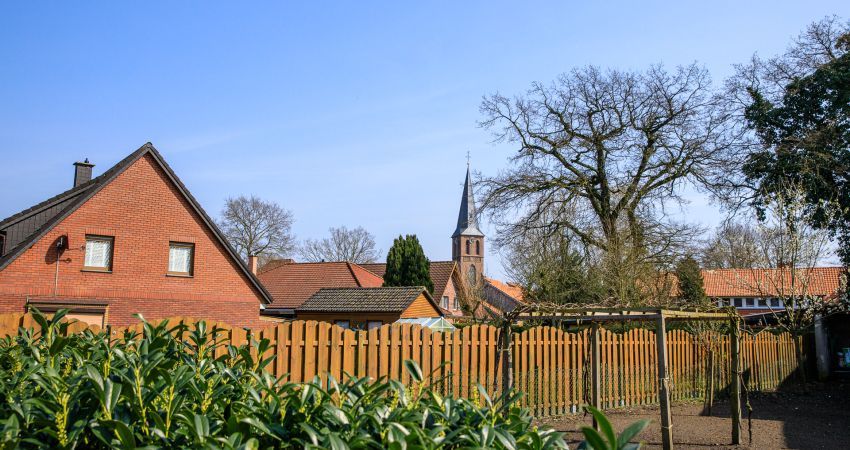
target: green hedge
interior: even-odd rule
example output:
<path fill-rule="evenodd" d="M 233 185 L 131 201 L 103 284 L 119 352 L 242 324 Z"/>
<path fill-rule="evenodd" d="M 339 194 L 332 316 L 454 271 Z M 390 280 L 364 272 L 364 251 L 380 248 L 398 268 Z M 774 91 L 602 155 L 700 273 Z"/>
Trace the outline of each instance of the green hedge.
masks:
<path fill-rule="evenodd" d="M 255 359 L 247 346 L 226 346 L 226 355 L 214 358 L 213 332 L 201 321 L 193 327 L 145 324 L 143 335 L 126 335 L 111 342 L 105 334 L 84 333 L 65 336 L 67 324 L 59 320 L 65 312 L 58 312 L 51 321 L 36 313 L 40 330 L 22 330 L 19 336 L 0 339 L 0 375 L 3 379 L 0 418 L 3 448 L 215 448 L 226 449 L 261 448 L 402 449 L 469 448 L 542 449 L 567 447 L 560 433 L 534 427 L 528 411 L 515 406 L 511 398 L 492 401 L 481 388 L 477 402 L 443 397 L 423 387 L 423 374 L 412 361 L 405 362 L 413 382 L 407 387 L 396 381 L 355 379 L 339 382 L 290 383 L 273 377 L 263 370 L 273 359 Z M 269 344 L 266 340 L 254 343 L 261 355 Z"/>

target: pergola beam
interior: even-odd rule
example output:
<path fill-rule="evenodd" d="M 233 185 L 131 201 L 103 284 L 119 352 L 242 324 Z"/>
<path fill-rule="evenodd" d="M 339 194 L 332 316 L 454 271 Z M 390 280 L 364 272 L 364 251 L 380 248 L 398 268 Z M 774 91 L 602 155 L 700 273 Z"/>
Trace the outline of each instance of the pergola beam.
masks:
<path fill-rule="evenodd" d="M 739 341 L 738 318 L 729 313 L 672 310 L 660 308 L 560 308 L 555 305 L 530 305 L 512 312 L 511 317 L 512 321 L 531 320 L 541 320 L 586 322 L 591 324 L 591 356 L 592 372 L 591 403 L 598 409 L 601 405 L 600 322 L 652 321 L 656 322 L 657 367 L 661 421 L 662 445 L 665 450 L 673 448 L 667 358 L 666 325 L 667 320 L 709 321 L 714 320 L 731 320 L 731 338 L 732 404 L 732 439 L 734 444 L 740 444 L 740 380 Z M 594 419 L 594 427 L 598 427 Z"/>

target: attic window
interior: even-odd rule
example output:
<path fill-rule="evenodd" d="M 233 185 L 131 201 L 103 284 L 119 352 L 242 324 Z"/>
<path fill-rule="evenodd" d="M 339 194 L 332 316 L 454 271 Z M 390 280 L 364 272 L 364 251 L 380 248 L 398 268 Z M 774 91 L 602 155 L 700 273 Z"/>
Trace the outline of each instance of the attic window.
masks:
<path fill-rule="evenodd" d="M 101 236 L 87 235 L 86 238 L 84 264 L 83 270 L 90 271 L 110 272 L 112 270 L 113 250 L 114 238 L 109 236 Z"/>
<path fill-rule="evenodd" d="M 6 232 L 4 231 L 0 231 L 0 256 L 4 255 L 5 254 L 5 250 Z"/>
<path fill-rule="evenodd" d="M 177 242 L 171 242 L 169 248 L 169 254 L 168 275 L 179 276 L 193 276 L 194 251 L 194 244 Z"/>

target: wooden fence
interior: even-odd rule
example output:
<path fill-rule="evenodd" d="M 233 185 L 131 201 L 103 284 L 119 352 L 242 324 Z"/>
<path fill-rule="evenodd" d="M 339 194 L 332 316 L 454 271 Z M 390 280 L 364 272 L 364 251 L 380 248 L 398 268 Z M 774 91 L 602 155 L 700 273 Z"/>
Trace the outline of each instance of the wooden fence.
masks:
<path fill-rule="evenodd" d="M 499 329 L 486 325 L 473 325 L 451 332 L 436 332 L 411 324 L 391 324 L 367 331 L 350 331 L 325 322 L 291 321 L 253 331 L 217 324 L 221 331 L 217 341 L 251 345 L 252 340 L 268 339 L 272 343 L 264 357 L 275 356 L 268 369 L 276 376 L 288 375 L 290 381 L 308 381 L 317 376 L 325 383 L 330 375 L 340 380 L 348 376 L 398 379 L 405 383 L 410 380 L 402 361 L 415 360 L 429 378 L 427 383 L 444 394 L 475 399 L 478 394 L 477 385 L 481 384 L 491 396 L 499 395 L 502 373 Z M 589 330 L 568 331 L 543 325 L 513 335 L 512 346 L 515 389 L 525 394 L 520 402 L 538 416 L 576 413 L 590 398 Z M 601 353 L 601 400 L 604 408 L 658 403 L 657 352 L 654 331 L 640 328 L 618 333 L 602 329 L 600 333 Z M 794 374 L 798 362 L 790 334 L 762 333 L 755 335 L 744 333 L 741 339 L 741 358 L 745 382 L 751 391 L 773 390 Z M 668 366 L 671 400 L 702 398 L 706 381 L 707 356 L 692 334 L 682 330 L 668 330 L 667 335 Z M 714 386 L 722 391 L 729 382 L 730 336 L 716 335 Z M 17 334 L 19 327 L 38 327 L 28 315 L 0 315 L 0 336 Z M 113 338 L 120 338 L 127 329 L 142 332 L 142 324 L 111 330 Z M 74 322 L 71 332 L 97 328 Z M 169 323 L 195 324 L 194 319 L 172 318 Z M 222 347 L 217 350 L 222 354 L 227 350 Z"/>

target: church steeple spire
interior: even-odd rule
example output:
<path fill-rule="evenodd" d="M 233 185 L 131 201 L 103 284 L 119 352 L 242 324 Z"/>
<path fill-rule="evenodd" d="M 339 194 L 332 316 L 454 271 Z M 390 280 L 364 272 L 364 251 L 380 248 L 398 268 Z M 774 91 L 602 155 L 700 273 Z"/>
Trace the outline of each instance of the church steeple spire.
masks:
<path fill-rule="evenodd" d="M 476 208 L 471 177 L 471 172 L 468 161 L 466 176 L 458 217 L 456 229 L 452 235 L 452 259 L 457 262 L 461 272 L 465 277 L 469 286 L 477 287 L 482 285 L 484 269 L 484 235 L 478 227 Z"/>
<path fill-rule="evenodd" d="M 471 172 L 468 164 L 465 182 L 458 216 L 457 225 L 455 230 L 451 237 L 454 238 L 462 235 L 467 236 L 485 236 L 478 228 L 476 209 L 471 178 Z"/>

